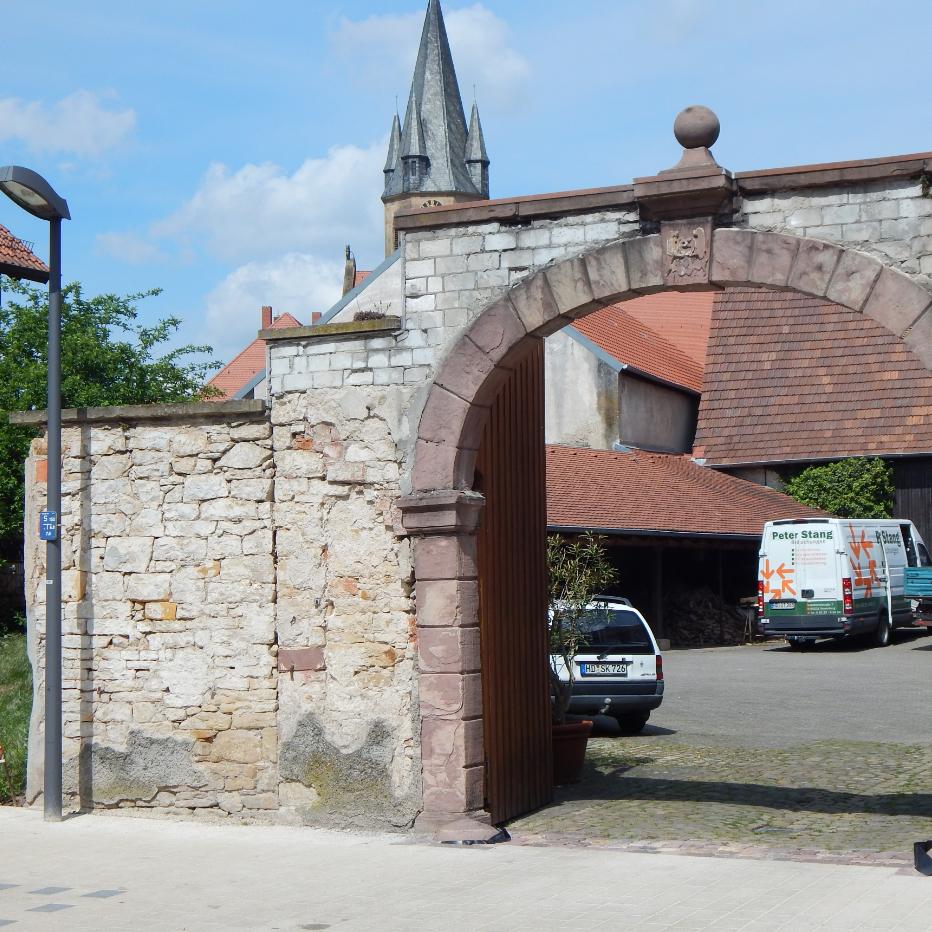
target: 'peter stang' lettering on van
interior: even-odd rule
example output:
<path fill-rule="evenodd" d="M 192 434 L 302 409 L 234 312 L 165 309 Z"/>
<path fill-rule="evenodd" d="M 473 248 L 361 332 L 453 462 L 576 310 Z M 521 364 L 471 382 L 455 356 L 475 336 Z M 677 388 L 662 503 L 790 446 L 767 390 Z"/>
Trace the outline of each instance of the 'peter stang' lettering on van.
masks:
<path fill-rule="evenodd" d="M 818 531 L 812 530 L 803 530 L 802 532 L 784 531 L 774 531 L 772 534 L 772 539 L 777 540 L 808 540 L 829 541 L 833 540 L 833 531 L 829 530 L 822 530 Z"/>

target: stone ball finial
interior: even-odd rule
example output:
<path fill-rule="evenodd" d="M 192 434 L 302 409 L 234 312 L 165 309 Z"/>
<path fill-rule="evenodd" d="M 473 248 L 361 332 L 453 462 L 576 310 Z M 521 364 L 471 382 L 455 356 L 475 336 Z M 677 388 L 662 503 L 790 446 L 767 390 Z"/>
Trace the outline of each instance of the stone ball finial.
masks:
<path fill-rule="evenodd" d="M 677 117 L 674 124 L 674 133 L 679 143 L 686 149 L 711 148 L 719 137 L 721 126 L 717 115 L 709 108 L 699 105 L 686 107 Z"/>

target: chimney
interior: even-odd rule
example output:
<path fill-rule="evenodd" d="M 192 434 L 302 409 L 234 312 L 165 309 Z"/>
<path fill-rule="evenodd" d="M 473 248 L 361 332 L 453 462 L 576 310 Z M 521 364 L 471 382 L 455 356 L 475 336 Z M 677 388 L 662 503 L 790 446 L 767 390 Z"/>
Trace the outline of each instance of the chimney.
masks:
<path fill-rule="evenodd" d="M 261 310 L 261 329 L 265 330 L 270 328 L 272 324 L 272 312 L 273 310 L 271 306 L 263 306 Z"/>
<path fill-rule="evenodd" d="M 319 322 L 323 315 L 322 312 L 313 312 L 312 315 L 311 326 L 315 325 Z"/>
<path fill-rule="evenodd" d="M 349 293 L 355 287 L 356 267 L 356 261 L 351 251 L 351 247 L 347 245 L 345 251 L 345 263 L 343 285 L 343 296 Z"/>

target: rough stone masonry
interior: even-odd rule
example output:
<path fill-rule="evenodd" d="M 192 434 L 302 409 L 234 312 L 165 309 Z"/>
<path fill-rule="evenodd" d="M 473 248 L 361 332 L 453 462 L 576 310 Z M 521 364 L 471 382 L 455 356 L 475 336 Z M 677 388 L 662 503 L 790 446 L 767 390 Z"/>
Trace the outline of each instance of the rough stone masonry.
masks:
<path fill-rule="evenodd" d="M 400 472 L 386 414 L 389 400 L 371 388 L 371 399 L 346 400 L 324 392 L 310 411 L 305 395 L 291 395 L 268 413 L 260 401 L 66 414 L 63 448 L 64 685 L 65 789 L 71 807 L 131 807 L 249 815 L 274 811 L 301 821 L 404 825 L 414 817 L 418 775 L 412 694 L 414 658 L 409 546 L 392 532 L 392 508 Z M 41 793 L 44 547 L 28 533 L 29 648 L 37 674 L 30 745 L 29 800 Z M 27 514 L 36 515 L 45 501 L 45 443 L 36 440 L 27 467 Z M 278 671 L 282 656 L 297 657 L 298 670 Z"/>

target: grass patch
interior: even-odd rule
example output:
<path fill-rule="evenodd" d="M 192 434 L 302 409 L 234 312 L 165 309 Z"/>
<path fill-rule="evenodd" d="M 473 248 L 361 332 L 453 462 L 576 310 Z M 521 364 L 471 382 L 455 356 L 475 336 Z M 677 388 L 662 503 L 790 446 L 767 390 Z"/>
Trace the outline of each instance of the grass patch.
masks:
<path fill-rule="evenodd" d="M 21 634 L 0 635 L 0 742 L 3 746 L 15 793 L 21 794 L 25 788 L 26 761 L 29 723 L 32 699 L 31 669 L 27 657 L 25 635 Z M 9 802 L 9 792 L 4 774 L 0 771 L 0 804 Z"/>

